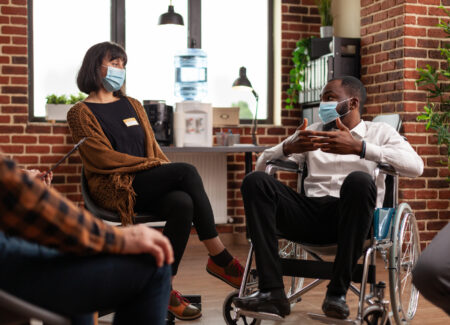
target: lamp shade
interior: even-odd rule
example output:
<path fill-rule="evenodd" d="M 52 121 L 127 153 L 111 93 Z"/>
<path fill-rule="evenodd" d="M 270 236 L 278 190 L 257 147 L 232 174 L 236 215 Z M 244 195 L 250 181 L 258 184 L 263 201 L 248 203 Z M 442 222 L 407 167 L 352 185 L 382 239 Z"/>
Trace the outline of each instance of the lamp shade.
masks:
<path fill-rule="evenodd" d="M 184 25 L 183 17 L 179 14 L 174 11 L 174 9 L 173 5 L 169 5 L 168 10 L 169 11 L 163 14 L 159 17 L 158 25 L 172 24 L 177 25 Z"/>
<path fill-rule="evenodd" d="M 246 69 L 245 67 L 241 67 L 239 71 L 239 78 L 236 79 L 233 84 L 232 87 L 247 87 L 253 89 L 253 88 L 250 81 L 249 80 L 246 75 Z"/>

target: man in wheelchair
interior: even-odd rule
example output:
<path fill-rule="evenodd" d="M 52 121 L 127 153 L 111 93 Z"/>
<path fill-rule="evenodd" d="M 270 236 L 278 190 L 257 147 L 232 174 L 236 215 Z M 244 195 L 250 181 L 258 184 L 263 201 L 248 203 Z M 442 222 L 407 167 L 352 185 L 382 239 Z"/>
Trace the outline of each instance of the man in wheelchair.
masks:
<path fill-rule="evenodd" d="M 343 77 L 329 81 L 322 91 L 319 113 L 322 122 L 309 125 L 306 118 L 294 134 L 278 145 L 264 151 L 257 161 L 256 171 L 245 177 L 241 188 L 245 209 L 248 232 L 254 246 L 259 290 L 250 296 L 233 299 L 235 306 L 244 310 L 278 314 L 283 317 L 290 313 L 290 305 L 285 295 L 281 267 L 278 257 L 278 234 L 292 241 L 316 244 L 328 244 L 337 243 L 337 252 L 333 266 L 333 276 L 328 285 L 322 309 L 327 316 L 343 319 L 348 318 L 349 312 L 346 297 L 354 267 L 362 254 L 364 241 L 368 237 L 375 207 L 382 207 L 384 195 L 384 177 L 374 178 L 378 162 L 391 164 L 401 176 L 419 177 L 423 170 L 423 162 L 408 142 L 392 127 L 385 123 L 366 122 L 360 119 L 366 97 L 366 90 L 361 81 L 353 77 Z M 304 194 L 297 192 L 263 172 L 266 162 L 274 159 L 293 160 L 300 166 L 306 165 L 308 173 L 304 181 Z"/>

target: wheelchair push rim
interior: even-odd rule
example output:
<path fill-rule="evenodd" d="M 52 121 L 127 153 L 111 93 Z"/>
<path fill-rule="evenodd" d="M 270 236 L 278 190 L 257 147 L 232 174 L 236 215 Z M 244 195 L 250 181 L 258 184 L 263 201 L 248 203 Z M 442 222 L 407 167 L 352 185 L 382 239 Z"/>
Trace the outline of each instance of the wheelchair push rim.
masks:
<path fill-rule="evenodd" d="M 412 284 L 412 270 L 416 263 L 420 254 L 420 247 L 419 234 L 416 219 L 409 205 L 402 203 L 397 210 L 392 237 L 392 244 L 390 251 L 389 285 L 393 316 L 397 324 L 406 324 L 414 318 L 417 308 L 419 296 L 419 292 L 416 287 Z"/>

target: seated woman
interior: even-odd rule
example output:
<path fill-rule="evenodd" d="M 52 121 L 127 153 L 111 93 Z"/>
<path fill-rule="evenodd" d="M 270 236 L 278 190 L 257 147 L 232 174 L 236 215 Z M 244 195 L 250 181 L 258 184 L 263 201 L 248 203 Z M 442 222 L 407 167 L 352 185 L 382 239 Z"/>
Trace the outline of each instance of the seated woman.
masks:
<path fill-rule="evenodd" d="M 161 150 L 155 138 L 145 111 L 139 101 L 124 95 L 123 87 L 127 55 L 120 45 L 108 41 L 93 46 L 87 51 L 77 77 L 77 85 L 82 92 L 89 94 L 86 100 L 73 106 L 67 115 L 67 119 L 74 141 L 78 142 L 82 137 L 89 137 L 80 148 L 80 154 L 82 159 L 89 188 L 94 200 L 102 207 L 120 213 L 123 225 L 131 224 L 135 212 L 156 214 L 164 217 L 167 221 L 163 232 L 169 239 L 173 247 L 175 261 L 172 266 L 172 273 L 175 277 L 189 237 L 192 222 L 196 229 L 199 237 L 210 254 L 206 268 L 208 272 L 236 288 L 240 287 L 243 271 L 241 264 L 228 252 L 219 238 L 215 226 L 213 212 L 201 179 L 195 167 L 185 163 L 171 163 Z M 201 316 L 201 311 L 181 297 L 177 291 L 172 290 L 168 310 L 179 319 L 195 319 Z"/>

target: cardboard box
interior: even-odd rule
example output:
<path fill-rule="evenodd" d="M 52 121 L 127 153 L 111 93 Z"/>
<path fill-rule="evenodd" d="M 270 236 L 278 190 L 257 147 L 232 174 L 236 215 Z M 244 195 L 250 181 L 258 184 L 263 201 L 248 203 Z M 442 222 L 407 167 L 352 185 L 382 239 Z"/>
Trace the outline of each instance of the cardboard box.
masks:
<path fill-rule="evenodd" d="M 213 110 L 213 127 L 232 126 L 238 126 L 239 124 L 239 107 L 214 107 Z"/>

